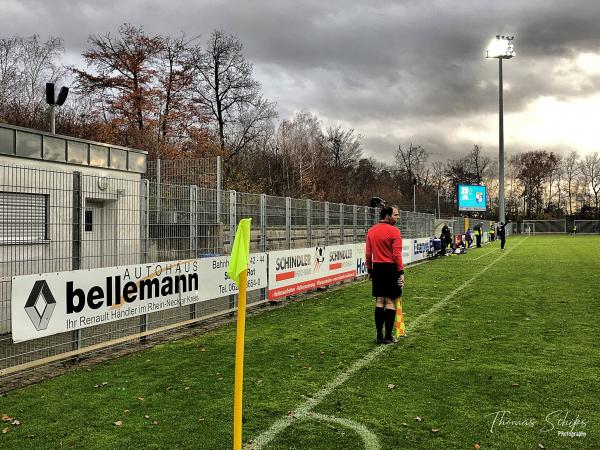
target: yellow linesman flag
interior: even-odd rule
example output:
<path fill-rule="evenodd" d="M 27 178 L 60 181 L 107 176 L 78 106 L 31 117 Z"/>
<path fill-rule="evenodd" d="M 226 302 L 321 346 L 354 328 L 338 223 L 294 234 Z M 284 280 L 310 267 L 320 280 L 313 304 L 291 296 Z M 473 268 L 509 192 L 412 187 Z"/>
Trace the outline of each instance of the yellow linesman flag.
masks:
<path fill-rule="evenodd" d="M 405 327 L 403 315 L 402 304 L 402 297 L 399 297 L 396 301 L 396 314 L 394 328 L 394 333 L 395 337 L 401 337 L 405 335 Z"/>
<path fill-rule="evenodd" d="M 239 288 L 239 282 L 240 274 L 248 268 L 248 262 L 250 246 L 250 236 L 251 218 L 241 219 L 237 228 L 229 262 L 227 273 L 230 279 L 234 281 Z"/>

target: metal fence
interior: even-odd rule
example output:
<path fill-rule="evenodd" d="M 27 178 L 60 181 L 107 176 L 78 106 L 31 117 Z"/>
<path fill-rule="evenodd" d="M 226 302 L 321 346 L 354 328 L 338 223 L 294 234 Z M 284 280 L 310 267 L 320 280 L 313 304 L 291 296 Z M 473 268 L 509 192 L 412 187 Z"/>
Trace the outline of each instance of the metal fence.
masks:
<path fill-rule="evenodd" d="M 146 171 L 143 177 L 160 185 L 161 183 L 168 184 L 192 185 L 212 189 L 221 189 L 222 185 L 222 158 L 219 156 L 210 158 L 165 160 L 159 159 L 147 161 L 147 166 Z"/>
<path fill-rule="evenodd" d="M 11 299 L 11 277 L 29 274 L 78 270 L 205 257 L 229 253 L 237 222 L 244 217 L 252 217 L 251 251 L 263 251 L 362 242 L 369 227 L 378 220 L 378 209 L 368 207 L 226 191 L 194 185 L 164 183 L 164 179 L 141 179 L 139 174 L 125 173 L 118 177 L 105 175 L 115 173 L 76 166 L 64 171 L 0 164 L 0 374 L 4 375 L 38 365 L 42 361 L 49 362 L 124 341 L 140 338 L 156 332 L 233 312 L 236 306 L 233 295 L 187 306 L 180 307 L 15 344 L 12 340 L 11 308 L 26 299 Z M 406 238 L 432 236 L 434 231 L 434 215 L 402 211 L 398 225 Z M 249 305 L 266 301 L 265 290 L 249 293 Z"/>
<path fill-rule="evenodd" d="M 600 220 L 574 220 L 574 224 L 576 228 L 576 234 L 600 234 Z"/>

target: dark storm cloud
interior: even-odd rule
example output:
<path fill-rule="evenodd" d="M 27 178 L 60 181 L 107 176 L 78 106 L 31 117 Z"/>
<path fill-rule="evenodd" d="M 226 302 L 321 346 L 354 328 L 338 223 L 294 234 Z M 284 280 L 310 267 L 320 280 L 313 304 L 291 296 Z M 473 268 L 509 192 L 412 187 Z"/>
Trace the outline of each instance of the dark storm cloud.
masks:
<path fill-rule="evenodd" d="M 245 44 L 245 53 L 254 64 L 266 95 L 278 103 L 283 119 L 299 110 L 309 110 L 329 119 L 347 124 L 366 136 L 365 147 L 370 154 L 382 155 L 395 149 L 393 123 L 415 124 L 414 141 L 427 142 L 434 152 L 462 151 L 469 143 L 455 137 L 450 124 L 444 129 L 446 121 L 460 117 L 470 120 L 497 112 L 497 60 L 484 59 L 485 47 L 494 34 L 516 34 L 517 58 L 505 62 L 506 99 L 508 111 L 519 111 L 540 96 L 555 96 L 565 99 L 590 95 L 600 90 L 600 75 L 576 79 L 576 68 L 569 68 L 568 62 L 584 51 L 600 51 L 600 2 L 578 0 L 569 2 L 547 1 L 388 1 L 366 2 L 341 0 L 323 1 L 155 1 L 30 1 L 7 1 L 0 22 L 5 34 L 62 35 L 70 59 L 84 51 L 88 34 L 115 32 L 119 24 L 126 22 L 143 26 L 148 33 L 202 35 L 202 41 L 216 28 L 237 34 Z M 418 123 L 437 123 L 437 127 L 426 132 L 418 127 Z M 378 123 L 380 128 L 377 136 L 373 132 Z"/>

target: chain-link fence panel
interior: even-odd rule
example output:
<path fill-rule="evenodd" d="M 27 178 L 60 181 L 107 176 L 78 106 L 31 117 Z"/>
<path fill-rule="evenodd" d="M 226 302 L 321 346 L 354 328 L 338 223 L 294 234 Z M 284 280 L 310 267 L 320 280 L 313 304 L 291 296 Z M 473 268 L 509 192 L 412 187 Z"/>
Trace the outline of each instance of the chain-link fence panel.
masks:
<path fill-rule="evenodd" d="M 214 189 L 220 189 L 221 185 L 221 161 L 220 157 L 205 158 L 193 159 L 189 158 L 173 160 L 166 160 L 160 159 L 147 161 L 147 169 L 143 177 L 154 183 L 163 184 L 195 185 L 201 188 Z"/>
<path fill-rule="evenodd" d="M 571 230 L 578 234 L 600 234 L 600 220 L 575 220 L 574 223 L 575 229 Z"/>

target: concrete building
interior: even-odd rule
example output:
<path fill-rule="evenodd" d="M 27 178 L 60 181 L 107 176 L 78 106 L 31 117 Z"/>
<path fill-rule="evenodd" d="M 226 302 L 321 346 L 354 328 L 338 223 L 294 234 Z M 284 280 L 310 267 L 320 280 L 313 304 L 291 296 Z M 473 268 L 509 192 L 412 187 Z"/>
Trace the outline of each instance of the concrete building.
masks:
<path fill-rule="evenodd" d="M 140 202 L 144 194 L 141 176 L 146 170 L 147 154 L 143 151 L 47 133 L 0 123 L 0 335 L 11 332 L 11 277 L 26 274 L 67 271 L 137 263 L 142 260 L 140 232 L 144 218 Z"/>

